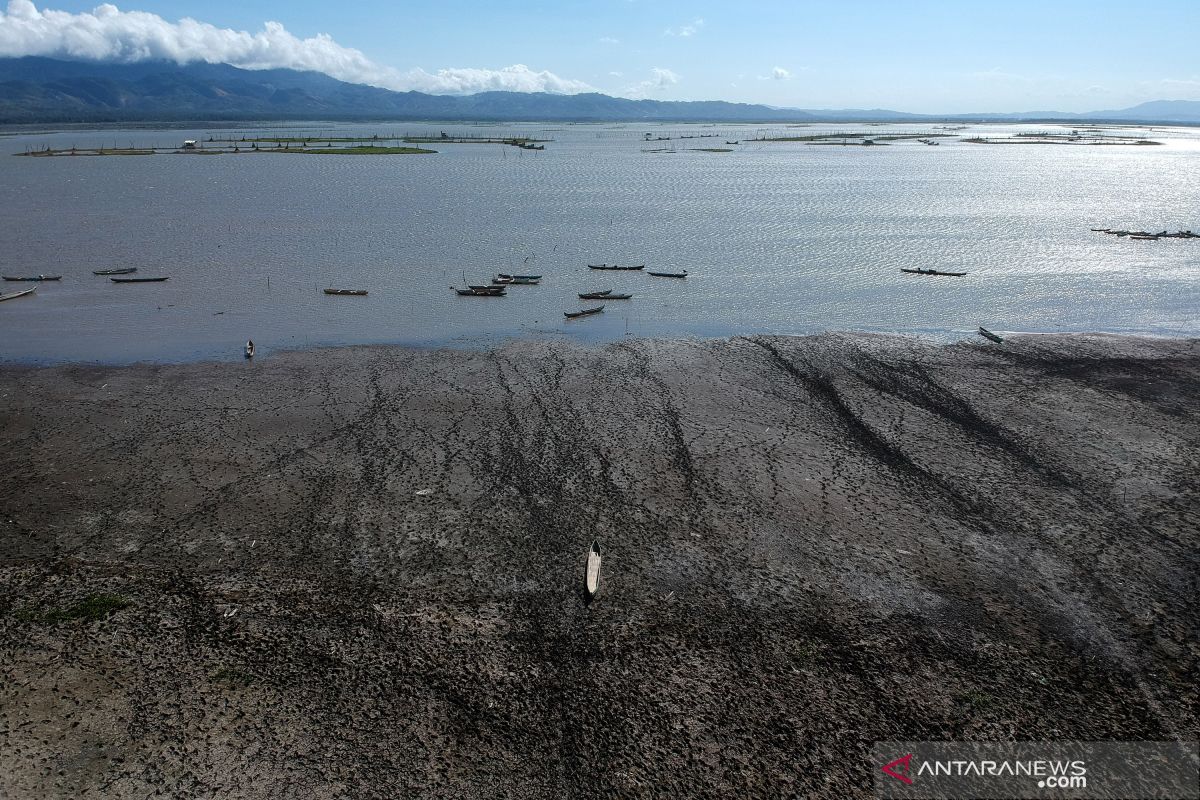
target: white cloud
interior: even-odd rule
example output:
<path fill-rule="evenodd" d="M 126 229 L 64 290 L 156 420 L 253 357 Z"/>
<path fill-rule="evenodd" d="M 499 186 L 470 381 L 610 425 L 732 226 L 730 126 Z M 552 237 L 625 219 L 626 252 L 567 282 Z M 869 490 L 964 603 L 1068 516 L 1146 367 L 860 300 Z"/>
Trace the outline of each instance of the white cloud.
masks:
<path fill-rule="evenodd" d="M 664 31 L 664 36 L 690 37 L 694 35 L 704 26 L 705 22 L 703 18 L 696 18 L 691 22 L 683 25 L 677 28 L 669 28 Z"/>
<path fill-rule="evenodd" d="M 125 12 L 110 4 L 102 4 L 90 12 L 78 13 L 38 9 L 31 0 L 9 0 L 6 12 L 0 10 L 0 57 L 36 56 L 126 62 L 165 60 L 183 64 L 194 62 L 225 63 L 248 69 L 284 68 L 322 72 L 340 80 L 391 89 L 460 94 L 494 90 L 567 94 L 593 90 L 588 84 L 518 64 L 499 69 L 450 68 L 430 73 L 420 68 L 404 71 L 375 63 L 359 50 L 341 46 L 325 33 L 303 40 L 289 33 L 280 22 L 267 21 L 258 33 L 219 28 L 187 17 L 175 24 L 147 12 Z"/>
<path fill-rule="evenodd" d="M 619 44 L 620 40 L 613 37 L 606 36 L 598 38 L 598 42 L 604 44 L 608 44 L 612 45 Z"/>
<path fill-rule="evenodd" d="M 680 82 L 680 76 L 668 69 L 653 67 L 649 78 L 626 88 L 623 93 L 630 98 L 641 98 L 652 92 L 661 91 Z"/>
<path fill-rule="evenodd" d="M 792 77 L 791 72 L 781 67 L 775 66 L 770 74 L 757 76 L 758 80 L 787 80 Z"/>
<path fill-rule="evenodd" d="M 608 73 L 610 76 L 617 77 L 622 77 L 624 73 L 619 71 L 611 71 Z"/>

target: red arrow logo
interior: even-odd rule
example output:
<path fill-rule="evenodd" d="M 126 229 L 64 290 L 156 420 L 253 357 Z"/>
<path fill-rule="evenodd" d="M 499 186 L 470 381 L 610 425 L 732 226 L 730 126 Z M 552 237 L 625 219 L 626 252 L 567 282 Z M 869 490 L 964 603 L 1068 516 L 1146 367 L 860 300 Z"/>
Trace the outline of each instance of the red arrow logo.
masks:
<path fill-rule="evenodd" d="M 907 775 L 910 769 L 910 764 L 913 754 L 909 753 L 902 757 L 892 761 L 882 767 L 882 771 L 886 774 L 901 781 L 910 786 L 914 782 Z"/>

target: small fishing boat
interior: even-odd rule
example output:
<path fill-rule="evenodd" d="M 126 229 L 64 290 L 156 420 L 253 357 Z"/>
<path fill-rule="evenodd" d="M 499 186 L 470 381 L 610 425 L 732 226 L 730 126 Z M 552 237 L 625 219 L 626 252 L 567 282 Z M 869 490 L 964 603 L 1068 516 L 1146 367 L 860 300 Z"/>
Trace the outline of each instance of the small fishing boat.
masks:
<path fill-rule="evenodd" d="M 112 277 L 110 280 L 117 283 L 130 283 L 153 282 L 161 282 L 169 280 L 169 276 L 164 276 L 162 277 Z"/>
<path fill-rule="evenodd" d="M 1004 339 L 982 327 L 978 327 L 978 334 L 996 343 L 1003 343 Z"/>
<path fill-rule="evenodd" d="M 62 276 L 60 275 L 53 276 L 41 275 L 36 276 L 23 277 L 19 276 L 2 276 L 5 281 L 56 281 L 61 280 Z"/>
<path fill-rule="evenodd" d="M 1092 228 L 1091 231 L 1095 232 L 1099 232 L 1110 233 L 1112 229 L 1106 228 Z"/>
<path fill-rule="evenodd" d="M 253 358 L 255 352 L 255 348 L 254 344 L 252 340 L 248 340 L 244 348 L 244 355 L 246 359 Z"/>
<path fill-rule="evenodd" d="M 741 142 L 737 141 L 725 141 L 725 144 L 730 145 L 737 145 Z"/>
<path fill-rule="evenodd" d="M 585 585 L 590 599 L 594 598 L 598 592 L 600 572 L 602 557 L 601 549 L 597 541 L 593 540 L 587 554 Z"/>
<path fill-rule="evenodd" d="M 958 272 L 942 271 L 934 269 L 912 268 L 901 268 L 900 271 L 905 273 L 927 275 L 941 276 L 962 277 L 969 273 L 963 272 Z"/>
<path fill-rule="evenodd" d="M 536 285 L 540 282 L 540 278 L 535 278 L 498 275 L 492 279 L 492 285 Z"/>
<path fill-rule="evenodd" d="M 36 291 L 36 287 L 34 287 L 29 289 L 5 294 L 0 294 L 0 301 L 4 301 L 14 299 L 34 293 Z"/>
<path fill-rule="evenodd" d="M 368 294 L 368 290 L 342 289 L 327 288 L 322 291 L 328 295 L 360 296 L 364 296 Z"/>
<path fill-rule="evenodd" d="M 629 266 L 607 265 L 603 264 L 599 265 L 594 265 L 588 264 L 589 269 L 616 271 L 634 271 L 644 269 L 645 265 Z"/>
<path fill-rule="evenodd" d="M 508 274 L 500 273 L 497 277 L 504 279 L 510 279 L 516 281 L 540 281 L 543 276 L 541 275 L 528 275 Z"/>
<path fill-rule="evenodd" d="M 138 268 L 135 267 L 131 268 L 123 268 L 100 270 L 93 271 L 94 275 L 102 276 L 121 275 L 130 274 L 136 272 Z"/>
<path fill-rule="evenodd" d="M 1156 241 L 1161 237 L 1158 235 L 1132 235 L 1129 237 L 1131 240 L 1148 241 Z"/>
<path fill-rule="evenodd" d="M 685 278 L 689 275 L 687 271 L 677 273 L 648 271 L 647 274 L 656 277 L 679 278 Z"/>
<path fill-rule="evenodd" d="M 623 300 L 632 298 L 633 294 L 623 293 L 612 293 L 611 290 L 608 292 L 582 293 L 578 295 L 580 299 L 591 300 Z"/>
<path fill-rule="evenodd" d="M 604 309 L 604 305 L 602 305 L 594 308 L 581 310 L 577 312 L 564 312 L 565 317 L 572 319 L 602 312 Z"/>
<path fill-rule="evenodd" d="M 459 296 L 496 297 L 501 297 L 506 296 L 505 286 L 490 287 L 469 287 L 465 289 L 460 289 L 455 287 L 451 287 Z"/>

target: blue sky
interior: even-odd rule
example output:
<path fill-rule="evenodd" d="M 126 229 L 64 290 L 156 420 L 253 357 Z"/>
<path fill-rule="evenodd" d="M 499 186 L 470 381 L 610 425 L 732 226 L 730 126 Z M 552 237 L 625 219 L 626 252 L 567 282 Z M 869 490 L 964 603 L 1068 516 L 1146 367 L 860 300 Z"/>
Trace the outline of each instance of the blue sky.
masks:
<path fill-rule="evenodd" d="M 483 2 L 479 0 L 431 0 L 421 3 L 360 0 L 336 4 L 266 0 L 203 4 L 178 0 L 120 0 L 120 11 L 147 11 L 173 23 L 186 16 L 218 27 L 256 33 L 271 19 L 300 41 L 326 33 L 340 46 L 360 51 L 366 60 L 347 75 L 361 78 L 376 66 L 391 70 L 377 85 L 437 89 L 438 70 L 479 70 L 451 75 L 466 92 L 497 70 L 518 64 L 562 80 L 547 85 L 574 92 L 585 85 L 607 93 L 663 99 L 718 99 L 807 108 L 876 107 L 922 112 L 1065 110 L 1076 111 L 1117 108 L 1152 99 L 1200 99 L 1200 1 L 1165 0 L 1152 6 L 1132 6 L 1127 2 L 874 2 L 668 2 L 661 0 L 600 0 L 596 2 Z M 97 3 L 78 0 L 40 0 L 39 11 L 90 12 Z"/>

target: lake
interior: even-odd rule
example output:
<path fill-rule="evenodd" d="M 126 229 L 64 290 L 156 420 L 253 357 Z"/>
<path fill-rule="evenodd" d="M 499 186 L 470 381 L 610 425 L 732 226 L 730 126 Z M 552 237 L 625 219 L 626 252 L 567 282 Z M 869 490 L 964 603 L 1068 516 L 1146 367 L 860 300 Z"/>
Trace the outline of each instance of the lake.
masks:
<path fill-rule="evenodd" d="M 933 126 L 473 125 L 424 123 L 309 123 L 221 129 L 41 131 L 0 136 L 0 270 L 5 274 L 63 274 L 62 282 L 39 284 L 35 296 L 0 303 L 0 358 L 11 361 L 169 361 L 238 357 L 248 337 L 263 356 L 279 348 L 364 343 L 479 347 L 520 335 L 602 342 L 633 336 L 682 337 L 851 330 L 911 334 L 950 340 L 972 335 L 979 325 L 1000 332 L 1103 332 L 1200 336 L 1200 240 L 1135 241 L 1092 232 L 1090 228 L 1200 230 L 1200 128 L 1135 129 L 1162 146 L 980 145 L 960 138 L 1064 129 L 1051 125 L 971 126 L 931 147 L 909 139 L 871 147 L 747 141 L 757 136 L 803 136 L 839 130 L 887 135 L 933 131 Z M 33 148 L 176 146 L 187 138 L 270 135 L 360 136 L 441 133 L 457 136 L 532 136 L 551 140 L 537 153 L 499 144 L 433 144 L 437 154 L 384 156 L 251 154 L 31 158 L 11 156 Z M 541 286 L 513 287 L 504 298 L 458 297 L 449 286 L 486 282 L 497 272 L 541 273 Z M 567 322 L 562 313 L 591 305 L 576 293 L 599 289 L 631 292 L 633 300 L 609 302 L 603 314 Z M 690 272 L 686 280 L 590 271 L 587 263 L 647 264 L 649 269 Z M 141 276 L 170 275 L 166 283 L 118 285 L 91 270 L 135 266 Z M 901 274 L 911 266 L 966 271 L 962 279 Z M 368 297 L 327 297 L 324 287 L 368 288 Z M 4 293 L 34 285 L 4 282 Z"/>

